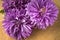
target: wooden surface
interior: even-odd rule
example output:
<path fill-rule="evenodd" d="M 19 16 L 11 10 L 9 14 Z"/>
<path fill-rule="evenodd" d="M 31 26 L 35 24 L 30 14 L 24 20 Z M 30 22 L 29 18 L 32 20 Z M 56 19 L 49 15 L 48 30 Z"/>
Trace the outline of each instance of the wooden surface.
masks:
<path fill-rule="evenodd" d="M 60 12 L 59 15 L 58 19 L 52 27 L 49 27 L 45 30 L 37 30 L 37 29 L 33 31 L 33 32 L 30 37 L 29 37 L 25 40 L 60 40 Z M 14 40 L 14 39 L 8 36 L 5 32 L 2 26 L 2 22 L 3 20 L 4 14 L 1 14 L 0 12 L 0 40 Z M 54 1 L 58 7 L 60 11 L 60 0 L 54 0 Z M 3 9 L 1 5 L 2 4 L 1 0 L 0 1 L 0 10 Z"/>

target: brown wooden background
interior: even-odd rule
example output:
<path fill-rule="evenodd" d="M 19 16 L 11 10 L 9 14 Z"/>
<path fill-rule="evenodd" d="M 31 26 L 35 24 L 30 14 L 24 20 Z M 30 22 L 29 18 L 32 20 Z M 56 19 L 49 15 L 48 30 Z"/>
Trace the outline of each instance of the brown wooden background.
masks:
<path fill-rule="evenodd" d="M 45 30 L 37 30 L 37 29 L 33 31 L 33 32 L 30 37 L 29 37 L 25 40 L 60 40 L 60 12 L 59 15 L 58 19 L 52 27 L 49 27 Z M 8 36 L 5 32 L 2 26 L 2 22 L 3 20 L 4 14 L 1 14 L 0 12 L 0 40 L 14 40 L 14 39 Z M 60 11 L 60 0 L 54 0 L 54 1 L 59 9 Z M 1 5 L 2 5 L 2 1 L 0 0 L 0 10 L 3 9 Z"/>

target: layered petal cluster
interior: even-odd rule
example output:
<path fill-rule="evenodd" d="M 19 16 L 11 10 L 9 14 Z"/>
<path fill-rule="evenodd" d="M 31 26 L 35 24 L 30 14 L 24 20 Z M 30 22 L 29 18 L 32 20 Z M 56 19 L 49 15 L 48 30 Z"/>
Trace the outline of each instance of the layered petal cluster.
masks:
<path fill-rule="evenodd" d="M 22 39 L 20 38 L 25 38 L 29 36 L 30 36 L 30 35 L 32 31 L 31 26 L 32 28 L 32 24 L 29 16 L 27 15 L 25 15 L 25 10 L 21 9 L 21 11 L 20 11 L 17 9 L 12 9 L 10 10 L 9 11 L 7 15 L 6 13 L 4 20 L 3 25 L 6 31 L 9 35 L 10 36 L 16 38 L 18 40 Z"/>
<path fill-rule="evenodd" d="M 4 22 L 3 20 L 3 25 L 5 29 L 5 30 L 8 34 L 8 35 L 17 39 L 18 40 L 22 40 L 22 38 L 26 38 L 26 37 L 30 36 L 30 35 L 32 31 L 32 24 L 29 16 L 27 15 L 26 14 L 26 9 L 25 11 L 26 5 L 26 4 L 30 2 L 30 0 L 3 0 L 3 6 L 5 13 Z"/>
<path fill-rule="evenodd" d="M 56 20 L 58 16 L 58 9 L 54 3 L 53 0 L 32 0 L 32 2 L 30 2 L 27 6 L 26 11 L 27 9 L 26 14 L 28 14 L 29 15 L 33 23 L 34 21 L 35 24 L 33 25 L 35 25 L 40 29 L 46 29 L 48 26 L 53 25 Z"/>
<path fill-rule="evenodd" d="M 21 8 L 25 9 L 26 8 L 26 4 L 30 2 L 30 0 L 3 0 L 3 5 L 5 12 L 8 12 L 9 9 L 17 8 L 19 11 Z"/>

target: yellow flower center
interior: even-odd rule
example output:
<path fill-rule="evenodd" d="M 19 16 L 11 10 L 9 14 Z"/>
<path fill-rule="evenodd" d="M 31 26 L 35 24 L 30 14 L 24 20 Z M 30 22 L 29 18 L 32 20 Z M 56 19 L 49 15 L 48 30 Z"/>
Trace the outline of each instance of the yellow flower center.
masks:
<path fill-rule="evenodd" d="M 39 11 L 43 13 L 47 12 L 46 11 L 46 8 L 44 7 L 39 10 Z"/>
<path fill-rule="evenodd" d="M 39 12 L 39 13 L 41 16 L 44 15 L 45 11 L 46 13 L 46 8 L 44 7 L 40 9 Z"/>

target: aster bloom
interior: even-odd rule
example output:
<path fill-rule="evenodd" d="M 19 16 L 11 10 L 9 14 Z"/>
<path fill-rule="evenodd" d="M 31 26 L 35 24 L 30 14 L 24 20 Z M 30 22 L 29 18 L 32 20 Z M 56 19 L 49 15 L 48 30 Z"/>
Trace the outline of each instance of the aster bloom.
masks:
<path fill-rule="evenodd" d="M 9 12 L 7 11 L 14 8 L 17 8 L 19 11 L 21 8 L 25 9 L 26 8 L 26 4 L 27 4 L 31 1 L 29 0 L 3 0 L 3 7 L 5 12 Z"/>
<path fill-rule="evenodd" d="M 29 0 L 3 0 L 3 6 L 5 14 L 4 21 L 3 20 L 3 25 L 5 29 L 5 30 L 8 34 L 8 35 L 17 39 L 18 40 L 22 40 L 23 37 L 24 39 L 28 37 L 28 35 L 29 37 L 32 31 L 32 24 L 29 16 L 27 15 L 26 14 L 26 9 L 25 11 L 26 6 L 25 5 L 31 1 Z"/>
<path fill-rule="evenodd" d="M 28 35 L 29 37 L 32 31 L 32 24 L 29 16 L 25 14 L 27 12 L 23 9 L 22 8 L 19 12 L 19 10 L 14 8 L 14 9 L 9 10 L 9 13 L 8 11 L 6 15 L 5 13 L 4 22 L 3 20 L 3 25 L 5 29 L 5 30 L 8 34 L 10 36 L 17 39 L 18 40 L 22 40 L 23 37 L 24 39 L 28 37 Z"/>
<path fill-rule="evenodd" d="M 57 19 L 58 13 L 58 9 L 54 3 L 53 0 L 33 0 L 29 3 L 28 4 L 26 10 L 27 10 L 26 15 L 27 13 L 30 17 L 32 21 L 32 23 L 33 21 L 35 26 L 36 24 L 37 28 L 41 29 L 45 29 L 49 26 L 51 25 L 52 26 Z"/>

